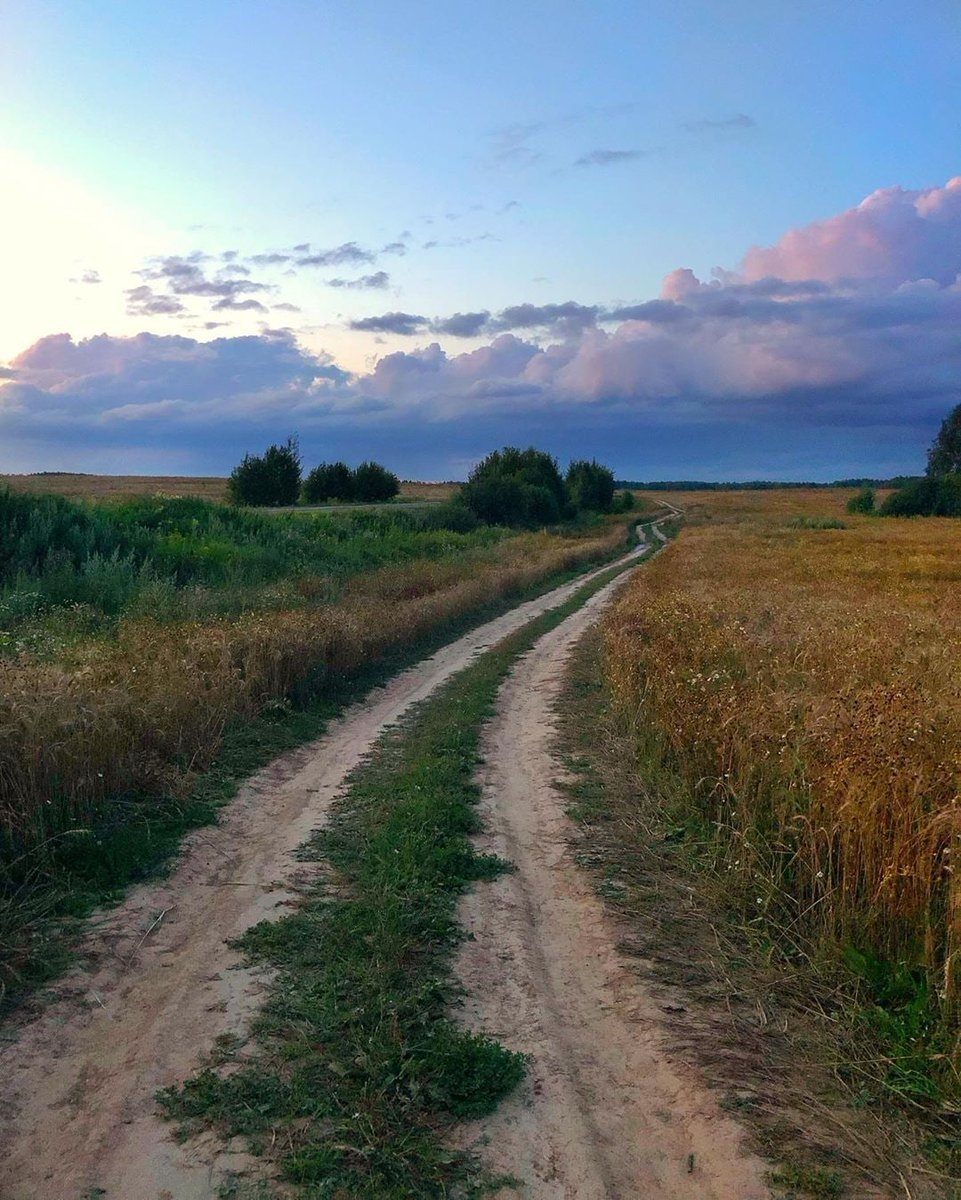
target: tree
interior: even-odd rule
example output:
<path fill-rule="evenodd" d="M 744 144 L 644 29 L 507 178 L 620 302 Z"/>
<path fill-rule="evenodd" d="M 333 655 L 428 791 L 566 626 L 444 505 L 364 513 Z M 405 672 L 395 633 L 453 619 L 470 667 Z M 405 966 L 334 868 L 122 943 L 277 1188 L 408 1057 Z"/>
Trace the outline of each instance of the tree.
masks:
<path fill-rule="evenodd" d="M 875 509 L 876 496 L 873 488 L 869 487 L 864 487 L 853 497 L 848 502 L 846 507 L 848 512 L 852 514 L 869 514 L 874 513 Z"/>
<path fill-rule="evenodd" d="M 471 509 L 480 519 L 492 524 L 533 527 L 557 522 L 567 512 L 569 505 L 567 489 L 554 458 L 532 447 L 522 451 L 514 446 L 489 454 L 472 472 L 459 497 L 459 501 Z"/>
<path fill-rule="evenodd" d="M 572 461 L 567 471 L 566 484 L 571 501 L 578 510 L 590 510 L 600 512 L 609 512 L 612 508 L 615 490 L 613 473 L 593 460 Z"/>
<path fill-rule="evenodd" d="M 954 473 L 961 473 L 961 404 L 958 404 L 946 417 L 934 442 L 929 450 L 927 472 L 928 476 L 939 476 Z"/>
<path fill-rule="evenodd" d="M 353 473 L 353 490 L 354 498 L 361 501 L 383 502 L 391 499 L 399 493 L 399 478 L 377 462 L 367 461 L 360 464 Z"/>
<path fill-rule="evenodd" d="M 882 516 L 930 516 L 961 517 L 961 473 L 949 473 L 936 476 L 926 476 L 911 482 L 887 496 L 880 510 Z"/>
<path fill-rule="evenodd" d="M 332 500 L 346 501 L 354 498 L 354 475 L 350 468 L 343 462 L 321 463 L 310 471 L 303 482 L 302 499 L 308 503 L 319 503 Z"/>
<path fill-rule="evenodd" d="M 228 482 L 228 496 L 232 503 L 255 506 L 275 506 L 296 504 L 300 492 L 301 470 L 299 448 L 296 439 L 291 436 L 284 445 L 271 445 L 262 456 L 246 455 L 240 464 L 232 472 Z"/>

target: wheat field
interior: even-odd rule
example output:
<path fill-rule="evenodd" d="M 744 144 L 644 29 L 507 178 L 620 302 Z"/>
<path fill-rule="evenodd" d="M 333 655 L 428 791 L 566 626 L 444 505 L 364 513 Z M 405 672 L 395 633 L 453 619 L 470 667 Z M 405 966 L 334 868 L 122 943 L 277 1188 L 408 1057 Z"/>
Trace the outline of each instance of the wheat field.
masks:
<path fill-rule="evenodd" d="M 896 520 L 847 515 L 848 491 L 802 491 L 677 494 L 663 497 L 686 510 L 688 521 L 678 540 L 631 583 L 607 618 L 604 631 L 606 670 L 619 716 L 636 731 L 638 745 L 681 778 L 689 815 L 709 831 L 720 869 L 732 879 L 752 920 L 769 920 L 787 950 L 813 942 L 910 971 L 923 971 L 945 1022 L 955 1028 L 961 988 L 961 882 L 954 865 L 961 846 L 961 522 L 941 519 Z"/>

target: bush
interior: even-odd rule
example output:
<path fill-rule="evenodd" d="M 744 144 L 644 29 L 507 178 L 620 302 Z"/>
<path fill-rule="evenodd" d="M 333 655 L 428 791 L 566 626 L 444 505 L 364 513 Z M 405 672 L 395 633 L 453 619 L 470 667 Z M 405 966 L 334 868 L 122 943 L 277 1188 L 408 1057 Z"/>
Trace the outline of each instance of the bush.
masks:
<path fill-rule="evenodd" d="M 360 464 L 353 473 L 353 494 L 355 499 L 359 501 L 380 502 L 390 500 L 399 493 L 399 478 L 381 465 L 370 460 Z"/>
<path fill-rule="evenodd" d="M 245 455 L 244 459 L 232 472 L 228 482 L 228 496 L 234 504 L 256 506 L 279 506 L 296 504 L 300 493 L 301 469 L 299 450 L 295 439 L 290 438 L 284 445 L 271 445 L 263 456 Z"/>
<path fill-rule="evenodd" d="M 879 510 L 883 516 L 932 516 L 955 517 L 961 516 L 961 472 L 937 476 L 929 476 L 913 481 L 887 497 Z"/>
<path fill-rule="evenodd" d="M 846 507 L 848 512 L 852 514 L 872 514 L 875 510 L 875 504 L 876 498 L 874 489 L 870 487 L 864 487 L 857 494 L 849 500 Z"/>
<path fill-rule="evenodd" d="M 532 447 L 522 451 L 514 447 L 506 447 L 487 456 L 472 472 L 458 499 L 482 520 L 492 524 L 529 527 L 554 523 L 567 513 L 569 506 L 567 489 L 553 457 Z"/>
<path fill-rule="evenodd" d="M 577 509 L 604 512 L 611 511 L 614 499 L 614 479 L 613 472 L 594 461 L 580 460 L 571 463 L 567 471 L 566 484 L 570 499 Z"/>
<path fill-rule="evenodd" d="M 613 512 L 626 513 L 632 511 L 636 505 L 636 499 L 633 492 L 629 490 L 624 490 L 620 495 L 616 497 L 613 506 Z"/>
<path fill-rule="evenodd" d="M 302 491 L 302 498 L 307 503 L 321 503 L 327 501 L 347 501 L 354 498 L 355 490 L 354 474 L 344 462 L 339 461 L 332 463 L 322 463 L 309 472 L 304 481 Z"/>

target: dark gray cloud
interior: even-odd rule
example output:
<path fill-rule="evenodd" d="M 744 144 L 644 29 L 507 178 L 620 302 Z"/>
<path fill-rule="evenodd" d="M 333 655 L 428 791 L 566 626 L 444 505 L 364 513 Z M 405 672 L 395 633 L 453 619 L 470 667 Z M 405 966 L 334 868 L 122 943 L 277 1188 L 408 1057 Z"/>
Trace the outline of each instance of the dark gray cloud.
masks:
<path fill-rule="evenodd" d="M 209 256 L 198 254 L 187 256 L 167 256 L 154 261 L 138 273 L 150 282 L 163 282 L 175 296 L 186 295 L 204 297 L 230 299 L 250 294 L 270 291 L 269 285 L 246 278 L 220 274 L 214 278 L 209 278 L 201 264 L 209 260 Z M 234 272 L 237 268 L 229 267 L 224 270 Z"/>
<path fill-rule="evenodd" d="M 597 149 L 584 154 L 576 160 L 574 165 L 580 167 L 605 166 L 627 161 L 635 160 L 645 157 L 647 152 L 643 150 L 605 149 Z"/>
<path fill-rule="evenodd" d="M 431 331 L 439 334 L 457 337 L 475 337 L 487 330 L 491 314 L 486 310 L 476 312 L 456 313 L 446 318 L 439 319 L 431 323 Z"/>
<path fill-rule="evenodd" d="M 184 305 L 177 297 L 155 292 L 149 285 L 143 284 L 126 291 L 126 311 L 131 316 L 174 316 L 182 314 L 186 311 Z"/>
<path fill-rule="evenodd" d="M 410 336 L 423 331 L 427 328 L 429 324 L 426 317 L 402 312 L 390 312 L 379 315 L 353 320 L 349 323 L 349 328 L 354 331 L 378 333 L 389 333 L 405 336 Z"/>
<path fill-rule="evenodd" d="M 668 324 L 676 321 L 688 319 L 692 314 L 688 308 L 673 301 L 657 299 L 634 305 L 605 310 L 599 319 L 609 322 L 616 322 L 636 320 L 660 324 Z"/>
<path fill-rule="evenodd" d="M 548 329 L 564 333 L 575 332 L 595 324 L 601 309 L 597 306 L 584 306 L 572 300 L 561 303 L 539 305 L 524 303 L 503 309 L 492 322 L 492 328 L 503 331 L 522 329 Z"/>
<path fill-rule="evenodd" d="M 753 129 L 757 127 L 756 121 L 750 116 L 742 112 L 725 118 L 715 119 L 706 118 L 683 123 L 681 127 L 686 133 L 699 134 L 722 133 Z"/>
<path fill-rule="evenodd" d="M 333 278 L 325 281 L 328 286 L 336 288 L 355 290 L 383 290 L 389 286 L 390 279 L 387 273 L 382 270 L 372 274 L 353 279 Z"/>
<path fill-rule="evenodd" d="M 330 249 L 322 250 L 303 254 L 295 259 L 296 265 L 300 266 L 321 267 L 370 264 L 375 262 L 376 256 L 372 251 L 362 248 L 355 242 L 351 241 Z"/>
<path fill-rule="evenodd" d="M 216 301 L 212 306 L 213 311 L 262 312 L 268 312 L 267 307 L 259 301 L 251 298 L 245 299 L 240 299 L 235 296 L 227 295 Z"/>

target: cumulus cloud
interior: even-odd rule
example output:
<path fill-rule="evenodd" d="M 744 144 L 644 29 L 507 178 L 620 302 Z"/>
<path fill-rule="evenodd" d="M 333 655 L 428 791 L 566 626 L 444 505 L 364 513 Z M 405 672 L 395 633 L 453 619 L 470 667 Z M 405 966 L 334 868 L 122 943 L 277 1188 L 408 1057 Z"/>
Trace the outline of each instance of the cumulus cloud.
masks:
<path fill-rule="evenodd" d="M 378 429 L 395 419 L 398 431 L 425 421 L 501 421 L 556 430 L 589 421 L 591 429 L 684 428 L 750 420 L 751 428 L 827 430 L 842 425 L 854 430 L 929 429 L 961 393 L 961 180 L 918 192 L 887 188 L 845 213 L 789 232 L 775 246 L 750 250 L 738 270 L 718 270 L 706 281 L 683 265 L 665 277 L 660 298 L 605 307 L 568 300 L 552 304 L 517 303 L 494 313 L 480 309 L 434 318 L 398 310 L 356 319 L 348 326 L 355 331 L 409 337 L 489 338 L 466 353 L 451 352 L 435 341 L 385 355 L 366 373 L 348 375 L 323 355 L 311 354 L 284 330 L 202 343 L 183 337 L 94 338 L 76 344 L 66 334 L 43 339 L 13 362 L 0 388 L 1 428 L 28 436 L 40 426 L 63 429 L 156 421 L 168 430 L 206 423 L 212 431 L 270 413 L 287 428 L 320 421 L 365 422 L 375 413 Z M 167 259 L 165 276 L 193 286 L 203 262 Z M 158 297 L 146 283 L 127 298 L 146 313 L 156 301 L 183 304 L 176 293 Z M 255 296 L 217 296 L 216 307 L 262 306 Z"/>
<path fill-rule="evenodd" d="M 941 187 L 913 190 L 894 187 L 877 190 L 856 206 L 835 216 L 789 231 L 773 247 L 752 247 L 743 260 L 741 274 L 750 281 L 770 276 L 784 280 L 816 279 L 838 284 L 848 281 L 859 283 L 871 282 L 888 287 L 929 278 L 942 287 L 953 284 L 961 271 L 961 175 Z"/>

